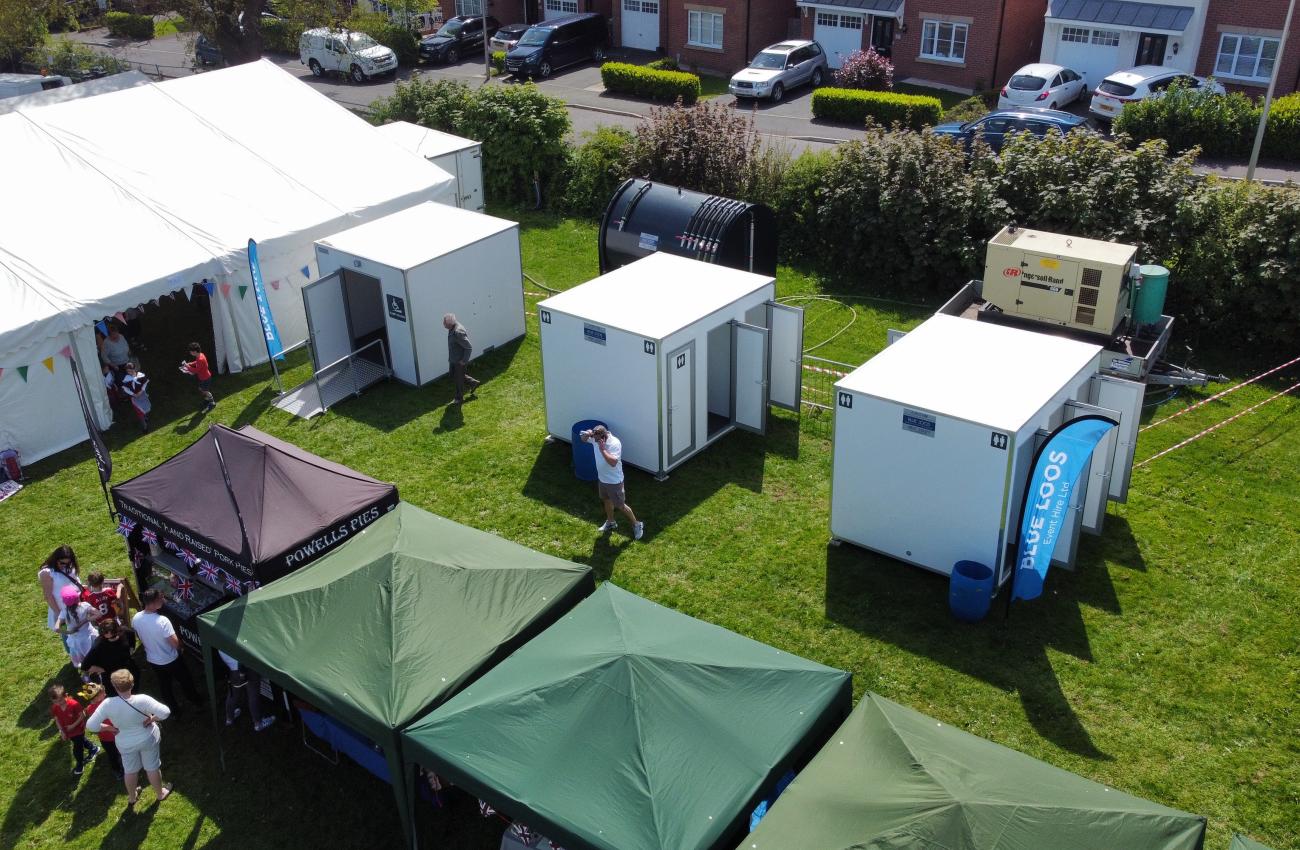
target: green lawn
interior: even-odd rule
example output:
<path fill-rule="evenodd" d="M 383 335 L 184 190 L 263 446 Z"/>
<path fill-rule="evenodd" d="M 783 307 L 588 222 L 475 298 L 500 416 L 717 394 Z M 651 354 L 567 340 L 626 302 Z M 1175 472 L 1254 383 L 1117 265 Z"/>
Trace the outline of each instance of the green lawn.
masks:
<path fill-rule="evenodd" d="M 827 547 L 830 443 L 811 420 L 776 413 L 768 437 L 733 434 L 659 483 L 638 472 L 629 473 L 629 500 L 648 525 L 644 542 L 595 534 L 599 513 L 592 491 L 571 478 L 566 444 L 545 445 L 535 317 L 529 316 L 527 338 L 481 360 L 474 371 L 486 384 L 462 412 L 449 407 L 445 381 L 420 390 L 386 383 L 310 422 L 271 409 L 266 369 L 217 378 L 218 409 L 205 421 L 196 415 L 198 396 L 167 369 L 199 320 L 181 310 L 165 328 L 145 318 L 157 378 L 155 428 L 145 436 L 122 422 L 110 432 L 118 482 L 145 470 L 190 443 L 209 421 L 255 426 L 399 486 L 403 499 L 556 556 L 591 564 L 600 579 L 776 646 L 853 672 L 856 695 L 869 688 L 943 720 L 1117 788 L 1210 817 L 1209 850 L 1226 850 L 1231 829 L 1245 831 L 1281 850 L 1300 848 L 1300 782 L 1295 564 L 1300 563 L 1295 459 L 1300 449 L 1300 402 L 1290 395 L 1137 472 L 1129 504 L 1111 507 L 1104 538 L 1084 540 L 1077 573 L 1054 572 L 1043 599 L 1019 605 L 1012 619 L 964 627 L 948 617 L 945 580 L 847 546 Z M 47 631 L 35 575 L 38 563 L 58 542 L 75 546 L 85 568 L 127 573 L 123 547 L 113 532 L 86 445 L 30 467 L 27 489 L 0 506 L 0 616 L 10 629 L 0 651 L 0 847 L 299 848 L 395 847 L 400 837 L 388 789 L 346 761 L 335 767 L 303 748 L 297 730 L 280 726 L 255 737 L 245 724 L 223 733 L 227 771 L 218 768 L 214 732 L 200 717 L 165 724 L 164 769 L 178 793 L 164 805 L 124 816 L 124 793 L 101 764 L 74 780 L 68 751 L 48 725 L 43 690 L 53 677 L 70 681 L 62 650 Z M 882 347 L 886 327 L 912 327 L 928 313 L 923 307 L 860 298 L 809 302 L 807 345 L 846 329 L 816 354 L 856 364 Z M 522 221 L 527 289 L 565 288 L 596 275 L 594 227 L 530 212 L 501 211 Z M 480 850 L 497 847 L 501 824 L 479 818 L 471 801 L 457 798 L 450 811 L 420 813 L 423 846 Z M 1148 457 L 1278 390 L 1263 382 L 1142 435 L 1137 456 Z M 781 295 L 840 293 L 848 286 L 782 268 Z M 1230 364 L 1237 379 L 1282 358 L 1268 351 L 1266 365 L 1201 355 L 1205 365 Z M 1162 416 L 1210 393 L 1189 390 L 1152 413 Z M 869 277 L 856 292 L 888 291 Z M 290 378 L 306 375 L 300 358 Z"/>
<path fill-rule="evenodd" d="M 967 99 L 971 96 L 943 89 L 903 83 L 896 83 L 893 89 L 895 93 L 937 97 L 940 101 L 945 112 L 957 104 Z"/>

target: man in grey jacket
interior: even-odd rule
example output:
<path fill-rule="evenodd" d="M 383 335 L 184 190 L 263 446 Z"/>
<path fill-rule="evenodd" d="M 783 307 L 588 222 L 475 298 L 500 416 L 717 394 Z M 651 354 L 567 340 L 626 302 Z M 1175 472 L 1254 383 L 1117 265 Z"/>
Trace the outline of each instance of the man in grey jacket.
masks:
<path fill-rule="evenodd" d="M 459 322 L 454 314 L 448 312 L 443 319 L 443 324 L 448 332 L 448 344 L 449 370 L 455 383 L 455 393 L 454 404 L 463 404 L 466 385 L 472 396 L 480 382 L 466 373 L 472 349 L 467 329 Z"/>

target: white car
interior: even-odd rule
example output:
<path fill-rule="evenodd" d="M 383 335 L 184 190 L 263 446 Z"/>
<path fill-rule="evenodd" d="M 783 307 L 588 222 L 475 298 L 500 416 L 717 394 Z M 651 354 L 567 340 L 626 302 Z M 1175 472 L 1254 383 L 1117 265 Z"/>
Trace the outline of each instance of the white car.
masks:
<path fill-rule="evenodd" d="M 1095 91 L 1089 107 L 1090 114 L 1107 121 L 1114 120 L 1125 104 L 1160 95 L 1175 82 L 1183 82 L 1191 88 L 1207 87 L 1216 94 L 1226 94 L 1224 87 L 1215 80 L 1197 77 L 1182 71 L 1161 66 L 1146 65 L 1114 73 L 1106 77 Z"/>
<path fill-rule="evenodd" d="M 359 84 L 372 76 L 396 72 L 398 64 L 396 54 L 389 48 L 378 43 L 367 34 L 342 30 L 332 30 L 325 27 L 304 31 L 299 39 L 300 61 L 308 66 L 314 76 L 320 77 L 327 73 L 337 73 L 348 77 Z"/>
<path fill-rule="evenodd" d="M 1054 109 L 1061 109 L 1087 94 L 1088 86 L 1085 75 L 1066 67 L 1054 64 L 1035 63 L 1021 67 L 999 92 L 998 109 L 1010 109 L 1028 107 Z"/>

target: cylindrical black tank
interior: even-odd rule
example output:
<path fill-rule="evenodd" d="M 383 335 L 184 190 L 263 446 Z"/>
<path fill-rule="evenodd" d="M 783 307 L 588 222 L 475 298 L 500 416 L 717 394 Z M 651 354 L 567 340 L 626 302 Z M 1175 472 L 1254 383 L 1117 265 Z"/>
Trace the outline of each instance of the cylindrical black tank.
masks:
<path fill-rule="evenodd" d="M 666 252 L 741 270 L 775 276 L 777 257 L 777 231 L 775 215 L 768 207 L 635 178 L 628 180 L 616 191 L 604 214 L 599 239 L 599 261 L 602 274 L 658 251 Z"/>

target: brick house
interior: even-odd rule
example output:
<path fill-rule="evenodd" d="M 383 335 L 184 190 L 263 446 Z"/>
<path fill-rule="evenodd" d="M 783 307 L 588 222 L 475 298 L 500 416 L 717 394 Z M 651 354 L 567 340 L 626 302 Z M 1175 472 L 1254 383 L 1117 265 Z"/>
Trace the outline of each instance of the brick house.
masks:
<path fill-rule="evenodd" d="M 1268 83 L 1279 47 L 1288 4 L 1287 0 L 1210 0 L 1200 47 L 1196 55 L 1195 74 L 1214 77 L 1227 86 L 1254 96 L 1262 96 Z M 1300 90 L 1300 20 L 1294 20 L 1284 51 L 1275 94 L 1280 96 Z"/>
<path fill-rule="evenodd" d="M 443 19 L 458 15 L 482 15 L 486 6 L 486 14 L 496 18 L 501 24 L 516 23 L 534 23 L 579 12 L 598 12 L 609 18 L 613 0 L 439 0 Z"/>

